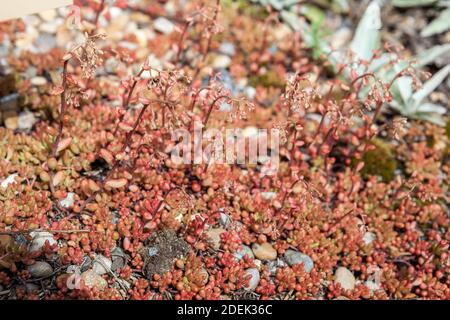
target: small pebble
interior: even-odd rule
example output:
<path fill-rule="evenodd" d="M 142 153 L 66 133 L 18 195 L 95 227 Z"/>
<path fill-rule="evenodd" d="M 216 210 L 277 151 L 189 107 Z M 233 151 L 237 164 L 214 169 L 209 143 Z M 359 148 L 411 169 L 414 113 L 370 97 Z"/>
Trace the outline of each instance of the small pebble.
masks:
<path fill-rule="evenodd" d="M 47 79 L 43 77 L 37 76 L 39 77 L 35 77 L 31 79 L 31 84 L 34 86 L 43 86 L 47 84 Z"/>
<path fill-rule="evenodd" d="M 18 117 L 18 129 L 21 130 L 30 130 L 36 122 L 37 121 L 36 118 L 32 112 L 28 111 L 23 111 L 25 112 L 20 113 Z"/>
<path fill-rule="evenodd" d="M 159 250 L 158 249 L 157 247 L 149 247 L 148 250 L 148 256 L 151 257 L 155 256 L 157 255 Z"/>
<path fill-rule="evenodd" d="M 25 23 L 27 26 L 31 26 L 36 27 L 41 23 L 41 19 L 39 19 L 39 16 L 35 15 L 29 15 L 22 17 L 22 19 Z"/>
<path fill-rule="evenodd" d="M 44 261 L 37 261 L 36 263 L 27 267 L 27 269 L 32 277 L 35 278 L 45 278 L 50 276 L 53 274 L 53 270 L 52 266 L 48 263 Z"/>
<path fill-rule="evenodd" d="M 252 291 L 256 289 L 260 281 L 260 273 L 258 269 L 254 268 L 249 268 L 251 269 L 247 269 L 244 273 L 244 278 L 245 278 L 249 277 L 248 284 L 245 288 Z"/>
<path fill-rule="evenodd" d="M 175 25 L 169 20 L 163 17 L 158 17 L 154 22 L 154 26 L 155 30 L 165 34 L 168 34 L 173 32 L 175 28 Z"/>
<path fill-rule="evenodd" d="M 125 267 L 127 260 L 126 256 L 122 249 L 118 247 L 117 247 L 111 252 L 112 258 L 112 263 L 111 270 L 114 271 L 120 270 L 124 267 Z"/>
<path fill-rule="evenodd" d="M 111 268 L 112 264 L 112 261 L 106 257 L 102 255 L 97 255 L 94 260 L 92 269 L 96 274 L 101 275 L 108 273 Z"/>
<path fill-rule="evenodd" d="M 46 23 L 42 23 L 39 27 L 39 30 L 42 32 L 50 34 L 56 34 L 56 33 L 58 30 L 58 26 L 56 23 L 52 22 L 44 22 Z"/>
<path fill-rule="evenodd" d="M 248 258 L 253 259 L 254 257 L 254 255 L 252 250 L 250 247 L 243 245 L 242 244 L 242 248 L 238 251 L 237 251 L 233 254 L 234 256 L 238 261 L 243 259 L 247 254 Z"/>
<path fill-rule="evenodd" d="M 219 52 L 225 55 L 230 56 L 234 56 L 236 52 L 236 50 L 234 44 L 230 42 L 222 42 L 219 48 Z"/>
<path fill-rule="evenodd" d="M 206 233 L 208 241 L 208 242 L 214 250 L 216 250 L 220 249 L 221 241 L 221 234 L 222 234 L 227 231 L 226 230 L 222 228 L 213 228 L 215 229 L 211 229 Z"/>
<path fill-rule="evenodd" d="M 60 200 L 60 205 L 64 208 L 69 208 L 73 206 L 75 199 L 75 193 L 69 192 L 66 197 L 62 200 Z"/>
<path fill-rule="evenodd" d="M 365 245 L 369 245 L 370 244 L 374 241 L 376 240 L 376 235 L 374 233 L 370 232 L 366 232 L 363 237 L 363 242 L 364 240 Z"/>
<path fill-rule="evenodd" d="M 247 88 L 246 86 L 244 92 L 248 99 L 252 100 L 256 97 L 256 93 L 257 93 L 255 88 L 253 87 L 248 86 Z"/>
<path fill-rule="evenodd" d="M 5 119 L 4 122 L 6 128 L 12 130 L 16 130 L 18 127 L 18 117 L 16 116 L 12 116 Z"/>
<path fill-rule="evenodd" d="M 36 67 L 35 67 L 32 66 L 28 67 L 26 71 L 24 73 L 25 78 L 30 79 L 37 76 L 37 71 L 38 71 Z"/>
<path fill-rule="evenodd" d="M 220 214 L 219 222 L 224 228 L 228 228 L 231 224 L 232 221 L 230 217 L 226 214 L 222 212 Z"/>
<path fill-rule="evenodd" d="M 380 284 L 374 281 L 368 280 L 363 284 L 372 292 L 375 291 L 380 290 Z"/>
<path fill-rule="evenodd" d="M 57 14 L 56 10 L 51 9 L 53 10 L 49 10 L 39 13 L 39 17 L 43 20 L 47 22 L 54 20 L 57 16 Z"/>
<path fill-rule="evenodd" d="M 10 175 L 7 178 L 2 181 L 1 180 L 0 187 L 1 189 L 6 190 L 10 184 L 12 184 L 16 182 L 16 180 L 15 178 L 19 175 L 15 173 Z"/>
<path fill-rule="evenodd" d="M 268 269 L 272 275 L 275 275 L 278 269 L 278 268 L 282 268 L 287 266 L 287 265 L 283 260 L 279 259 L 273 261 L 269 261 L 267 265 Z"/>
<path fill-rule="evenodd" d="M 231 58 L 225 55 L 218 55 L 213 61 L 213 67 L 216 69 L 225 69 L 229 67 L 231 63 Z"/>
<path fill-rule="evenodd" d="M 108 284 L 106 280 L 102 278 L 102 277 L 92 270 L 88 270 L 81 275 L 81 279 L 86 287 L 90 288 L 94 288 L 95 287 L 101 290 L 106 288 Z"/>
<path fill-rule="evenodd" d="M 335 275 L 335 284 L 340 284 L 343 289 L 348 290 L 352 290 L 355 288 L 356 280 L 352 272 L 346 268 L 344 267 L 340 267 L 336 270 Z"/>
<path fill-rule="evenodd" d="M 252 249 L 254 254 L 258 259 L 265 260 L 275 260 L 277 257 L 277 252 L 273 247 L 272 245 L 266 242 L 267 243 L 260 244 L 262 245 L 258 244 L 257 243 L 253 244 Z"/>
<path fill-rule="evenodd" d="M 32 238 L 29 249 L 30 252 L 35 252 L 41 250 L 46 242 L 48 241 L 49 245 L 53 245 L 57 244 L 57 242 L 54 238 L 53 234 L 43 231 L 34 231 L 30 233 L 31 238 Z"/>
<path fill-rule="evenodd" d="M 262 192 L 261 195 L 264 200 L 274 200 L 272 199 L 276 198 L 277 194 L 276 192 Z"/>
<path fill-rule="evenodd" d="M 258 270 L 262 270 L 261 269 L 263 265 L 262 261 L 257 259 L 253 259 L 255 260 L 253 261 L 256 266 Z"/>
<path fill-rule="evenodd" d="M 147 46 L 149 37 L 147 32 L 144 30 L 137 30 L 135 31 L 134 32 L 134 36 L 135 34 L 138 43 L 141 48 L 146 48 Z"/>
<path fill-rule="evenodd" d="M 307 255 L 290 249 L 286 251 L 285 256 L 284 254 L 285 259 L 289 266 L 293 266 L 302 263 L 304 267 L 305 272 L 310 273 L 314 266 L 314 264 L 313 260 Z"/>

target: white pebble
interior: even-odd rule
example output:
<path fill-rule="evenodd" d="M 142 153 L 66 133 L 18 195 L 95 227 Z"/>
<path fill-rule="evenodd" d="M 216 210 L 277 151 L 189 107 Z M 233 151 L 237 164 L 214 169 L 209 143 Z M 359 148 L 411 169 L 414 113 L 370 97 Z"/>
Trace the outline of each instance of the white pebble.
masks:
<path fill-rule="evenodd" d="M 1 189 L 6 190 L 10 184 L 16 183 L 15 178 L 19 175 L 15 173 L 10 175 L 7 178 L 2 181 L 0 185 Z"/>
<path fill-rule="evenodd" d="M 352 272 L 346 268 L 344 267 L 340 267 L 336 270 L 335 275 L 335 284 L 339 283 L 343 289 L 348 290 L 352 290 L 355 288 L 356 280 Z"/>
<path fill-rule="evenodd" d="M 168 34 L 173 32 L 175 28 L 175 25 L 169 20 L 163 17 L 158 17 L 154 22 L 154 29 L 158 31 L 165 34 Z"/>
<path fill-rule="evenodd" d="M 69 192 L 66 198 L 60 201 L 60 205 L 64 208 L 69 208 L 73 206 L 75 199 L 75 193 Z"/>
<path fill-rule="evenodd" d="M 92 269 L 96 274 L 101 275 L 105 274 L 111 270 L 112 265 L 112 261 L 106 257 L 102 255 L 97 255 L 93 263 L 93 265 Z"/>
<path fill-rule="evenodd" d="M 35 252 L 41 250 L 46 242 L 47 240 L 49 244 L 49 245 L 53 245 L 57 244 L 57 241 L 56 241 L 51 233 L 43 231 L 34 231 L 30 233 L 31 238 L 32 238 L 29 249 L 30 252 Z"/>
<path fill-rule="evenodd" d="M 249 281 L 247 286 L 245 288 L 248 290 L 255 290 L 257 287 L 260 281 L 260 273 L 258 269 L 254 268 L 249 268 L 251 269 L 247 269 L 244 273 L 244 277 L 246 278 L 249 277 Z"/>

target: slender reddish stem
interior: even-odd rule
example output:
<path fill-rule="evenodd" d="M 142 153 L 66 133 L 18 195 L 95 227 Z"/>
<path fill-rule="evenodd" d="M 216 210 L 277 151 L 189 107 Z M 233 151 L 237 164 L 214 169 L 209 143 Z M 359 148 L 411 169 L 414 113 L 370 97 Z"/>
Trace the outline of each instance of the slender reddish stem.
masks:
<path fill-rule="evenodd" d="M 64 124 L 64 120 L 66 112 L 67 103 L 66 99 L 67 83 L 67 71 L 69 60 L 65 60 L 64 63 L 63 69 L 62 84 L 63 90 L 61 94 L 61 100 L 60 111 L 59 122 L 58 133 L 55 141 L 52 147 L 51 156 L 51 157 L 55 157 L 57 153 L 58 146 L 60 142 L 63 132 Z"/>
<path fill-rule="evenodd" d="M 205 126 L 206 126 L 208 122 L 211 115 L 213 109 L 217 102 L 221 100 L 221 99 L 230 98 L 226 95 L 222 95 L 218 97 L 210 104 L 210 105 L 207 113 L 203 123 L 204 125 Z"/>

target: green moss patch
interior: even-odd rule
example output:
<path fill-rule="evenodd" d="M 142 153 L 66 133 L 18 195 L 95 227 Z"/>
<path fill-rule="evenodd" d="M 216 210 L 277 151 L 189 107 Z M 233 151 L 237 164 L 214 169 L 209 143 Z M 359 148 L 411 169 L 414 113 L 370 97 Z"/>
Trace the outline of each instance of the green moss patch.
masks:
<path fill-rule="evenodd" d="M 383 181 L 388 182 L 392 180 L 395 176 L 395 171 L 398 166 L 398 164 L 395 158 L 394 153 L 391 146 L 385 142 L 379 139 L 373 139 L 371 143 L 375 148 L 369 151 L 364 154 L 363 159 L 365 165 L 362 171 L 363 176 L 367 177 L 373 175 L 381 177 Z"/>

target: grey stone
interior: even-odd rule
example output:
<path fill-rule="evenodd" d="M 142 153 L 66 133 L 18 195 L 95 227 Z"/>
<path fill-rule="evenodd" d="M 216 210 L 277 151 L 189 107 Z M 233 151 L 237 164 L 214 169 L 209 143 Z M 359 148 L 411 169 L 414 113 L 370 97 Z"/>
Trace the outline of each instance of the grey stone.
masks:
<path fill-rule="evenodd" d="M 35 252 L 41 250 L 46 242 L 48 241 L 49 245 L 53 245 L 57 244 L 57 242 L 54 238 L 53 234 L 43 231 L 34 231 L 30 233 L 31 238 L 32 238 L 29 249 L 30 252 Z"/>
<path fill-rule="evenodd" d="M 245 288 L 252 291 L 256 289 L 260 281 L 260 273 L 258 269 L 254 268 L 249 268 L 251 269 L 247 269 L 244 273 L 244 277 L 246 278 L 249 277 L 248 284 Z"/>
<path fill-rule="evenodd" d="M 225 55 L 230 56 L 234 56 L 236 52 L 236 50 L 234 44 L 230 42 L 222 42 L 219 48 L 219 52 Z"/>
<path fill-rule="evenodd" d="M 112 271 L 116 271 L 121 269 L 126 266 L 127 261 L 127 257 L 126 255 L 121 248 L 117 247 L 111 252 L 112 258 L 112 265 L 111 267 Z"/>
<path fill-rule="evenodd" d="M 30 274 L 33 278 L 45 278 L 50 276 L 53 274 L 53 270 L 52 266 L 48 263 L 44 261 L 37 261 L 36 263 L 27 267 L 27 269 Z"/>
<path fill-rule="evenodd" d="M 220 212 L 219 222 L 224 228 L 228 228 L 231 225 L 232 221 L 230 217 L 226 214 L 224 212 Z"/>
<path fill-rule="evenodd" d="M 247 254 L 248 258 L 254 259 L 254 255 L 252 250 L 250 247 L 243 245 L 242 244 L 242 248 L 238 251 L 237 251 L 233 254 L 234 256 L 237 260 L 242 260 Z"/>
<path fill-rule="evenodd" d="M 214 250 L 218 250 L 220 248 L 221 244 L 221 236 L 226 230 L 222 228 L 215 228 L 208 230 L 206 234 L 207 236 L 208 242 Z"/>
<path fill-rule="evenodd" d="M 283 260 L 279 259 L 273 261 L 269 261 L 267 265 L 268 269 L 271 273 L 273 275 L 275 275 L 278 269 L 278 268 L 282 268 L 287 266 L 287 265 Z"/>
<path fill-rule="evenodd" d="M 106 257 L 100 254 L 95 257 L 95 258 L 92 269 L 96 274 L 101 275 L 108 273 L 112 266 L 112 261 Z"/>
<path fill-rule="evenodd" d="M 297 251 L 290 249 L 286 251 L 284 256 L 286 261 L 289 266 L 293 266 L 302 263 L 304 267 L 305 272 L 310 273 L 314 266 L 314 263 L 312 259 L 307 255 Z"/>
<path fill-rule="evenodd" d="M 366 245 L 368 245 L 372 243 L 372 242 L 376 240 L 376 235 L 374 233 L 370 232 L 366 232 L 363 237 L 363 240 Z"/>
<path fill-rule="evenodd" d="M 21 113 L 20 113 L 18 117 L 18 129 L 21 130 L 30 130 L 36 122 L 37 121 L 33 113 L 29 111 L 25 111 Z"/>

